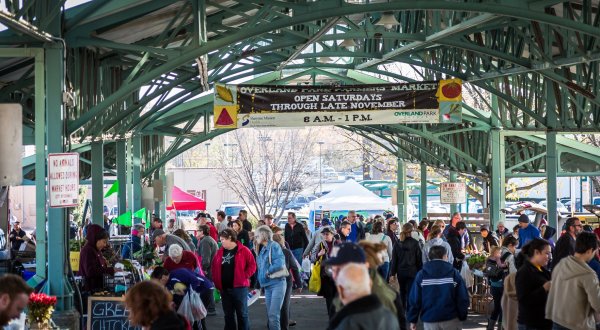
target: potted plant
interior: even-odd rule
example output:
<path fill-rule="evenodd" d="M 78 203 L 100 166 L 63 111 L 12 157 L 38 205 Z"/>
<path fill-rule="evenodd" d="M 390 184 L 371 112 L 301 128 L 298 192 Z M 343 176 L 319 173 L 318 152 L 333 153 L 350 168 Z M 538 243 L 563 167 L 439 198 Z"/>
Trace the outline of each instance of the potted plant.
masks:
<path fill-rule="evenodd" d="M 30 329 L 51 329 L 50 324 L 51 317 L 57 300 L 56 296 L 50 296 L 43 293 L 31 293 L 29 298 L 27 318 L 29 325 Z"/>

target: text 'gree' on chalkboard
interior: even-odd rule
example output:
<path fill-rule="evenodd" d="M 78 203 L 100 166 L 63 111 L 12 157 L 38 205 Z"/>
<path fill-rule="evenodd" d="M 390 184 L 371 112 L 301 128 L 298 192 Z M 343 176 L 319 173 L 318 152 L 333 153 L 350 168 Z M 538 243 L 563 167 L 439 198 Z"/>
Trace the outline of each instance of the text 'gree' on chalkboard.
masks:
<path fill-rule="evenodd" d="M 130 325 L 128 317 L 129 313 L 125 306 L 123 297 L 89 297 L 88 304 L 87 330 L 114 330 L 141 329 Z"/>

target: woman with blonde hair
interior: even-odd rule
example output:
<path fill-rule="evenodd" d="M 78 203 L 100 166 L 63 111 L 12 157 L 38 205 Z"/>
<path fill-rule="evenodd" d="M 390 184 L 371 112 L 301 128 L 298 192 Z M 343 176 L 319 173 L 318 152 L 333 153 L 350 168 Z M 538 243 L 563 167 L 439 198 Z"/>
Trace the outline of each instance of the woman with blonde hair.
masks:
<path fill-rule="evenodd" d="M 265 293 L 265 300 L 268 318 L 268 330 L 277 330 L 281 329 L 280 323 L 281 321 L 281 311 L 285 296 L 286 288 L 286 279 L 289 275 L 286 265 L 284 253 L 279 243 L 273 241 L 273 235 L 272 231 L 267 225 L 256 228 L 255 233 L 255 244 L 262 247 L 257 257 L 258 280 Z"/>
<path fill-rule="evenodd" d="M 372 229 L 371 234 L 367 233 L 366 240 L 371 242 L 378 243 L 383 243 L 387 248 L 380 252 L 379 253 L 381 257 L 382 261 L 381 265 L 378 267 L 378 271 L 382 278 L 387 281 L 389 272 L 390 257 L 393 251 L 392 241 L 383 231 L 383 222 L 375 222 Z"/>
<path fill-rule="evenodd" d="M 183 317 L 171 309 L 172 297 L 165 287 L 154 281 L 143 281 L 132 287 L 127 293 L 125 297 L 125 303 L 126 307 L 129 311 L 129 318 L 131 325 L 142 327 L 145 330 L 184 330 L 191 329 L 188 321 Z"/>
<path fill-rule="evenodd" d="M 291 296 L 294 282 L 300 293 L 302 289 L 302 282 L 297 263 L 291 251 L 286 248 L 284 236 L 277 234 L 273 234 L 273 241 L 277 242 L 281 246 L 285 259 L 285 264 L 290 273 L 286 278 L 286 290 L 280 317 L 280 326 L 282 330 L 287 330 L 290 325 L 295 325 L 295 321 L 290 321 L 291 312 L 290 307 Z"/>
<path fill-rule="evenodd" d="M 441 238 L 443 230 L 439 225 L 435 225 L 432 227 L 423 250 L 423 263 L 429 262 L 429 253 L 430 249 L 434 246 L 443 246 L 446 248 L 447 254 L 448 259 L 446 260 L 451 264 L 453 264 L 454 258 L 452 254 L 451 248 L 449 244 Z"/>
<path fill-rule="evenodd" d="M 419 242 L 411 236 L 414 229 L 413 224 L 407 223 L 402 226 L 399 241 L 394 245 L 392 260 L 390 268 L 390 277 L 395 276 L 398 282 L 403 305 L 406 306 L 409 293 L 417 273 L 417 272 L 421 270 L 423 264 L 422 253 Z"/>

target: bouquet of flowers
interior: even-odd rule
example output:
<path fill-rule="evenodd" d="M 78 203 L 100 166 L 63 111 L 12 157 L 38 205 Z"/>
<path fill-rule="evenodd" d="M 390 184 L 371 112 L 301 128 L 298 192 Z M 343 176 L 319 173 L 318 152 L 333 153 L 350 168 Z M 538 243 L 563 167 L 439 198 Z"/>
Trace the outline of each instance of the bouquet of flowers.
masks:
<path fill-rule="evenodd" d="M 38 327 L 47 327 L 52 315 L 57 299 L 55 296 L 49 296 L 43 293 L 31 293 L 29 298 L 28 309 L 28 315 L 27 317 L 30 325 L 34 325 Z"/>

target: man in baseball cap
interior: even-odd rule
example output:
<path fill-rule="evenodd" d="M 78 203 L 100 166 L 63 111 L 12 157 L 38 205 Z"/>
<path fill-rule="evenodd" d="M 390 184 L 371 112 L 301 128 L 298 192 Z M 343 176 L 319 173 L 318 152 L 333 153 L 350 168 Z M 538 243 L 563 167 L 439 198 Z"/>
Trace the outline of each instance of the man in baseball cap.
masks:
<path fill-rule="evenodd" d="M 335 281 L 338 273 L 341 268 L 345 265 L 349 263 L 358 263 L 362 264 L 366 263 L 366 256 L 364 250 L 358 245 L 352 242 L 346 242 L 333 247 L 329 258 L 325 262 L 326 267 L 328 272 L 332 277 Z"/>

